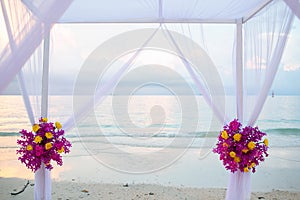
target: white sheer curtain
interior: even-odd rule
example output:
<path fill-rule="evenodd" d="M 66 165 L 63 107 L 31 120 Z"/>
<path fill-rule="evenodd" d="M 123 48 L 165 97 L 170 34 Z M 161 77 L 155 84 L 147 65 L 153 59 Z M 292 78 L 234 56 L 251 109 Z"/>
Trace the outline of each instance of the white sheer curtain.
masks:
<path fill-rule="evenodd" d="M 243 124 L 253 126 L 255 123 L 262 109 L 278 69 L 279 65 L 289 32 L 290 31 L 293 19 L 293 14 L 287 6 L 280 1 L 273 5 L 271 10 L 268 6 L 266 12 L 255 17 L 244 24 L 244 70 L 236 73 L 237 83 L 238 85 L 238 76 L 244 76 L 243 86 L 241 86 L 244 90 L 244 98 L 238 99 L 237 100 L 242 105 L 237 107 L 237 113 L 244 113 L 244 117 Z M 250 200 L 251 190 L 251 177 L 250 173 L 235 172 L 237 173 L 230 173 L 229 182 L 226 195 L 226 200 Z M 243 99 L 246 99 L 245 103 L 242 103 Z M 243 95 L 237 93 L 236 96 Z"/>
<path fill-rule="evenodd" d="M 196 49 L 197 43 L 188 43 L 187 45 L 187 40 L 179 38 L 175 38 L 172 34 L 168 29 L 166 25 L 166 34 L 174 46 L 174 50 L 182 59 L 182 61 L 194 83 L 199 91 L 203 96 L 206 102 L 211 108 L 220 122 L 224 121 L 225 114 L 224 109 L 225 111 L 224 104 L 224 100 L 218 99 L 224 97 L 224 90 L 222 82 L 216 68 L 212 68 L 200 67 L 200 71 L 195 72 L 195 69 L 192 68 L 191 64 L 195 64 L 197 66 L 211 66 L 212 60 L 206 60 L 205 56 L 198 58 L 193 58 L 193 54 Z M 210 74 L 216 74 L 215 78 L 211 78 Z M 195 60 L 197 63 L 190 63 L 191 60 Z M 199 73 L 203 76 L 201 78 L 198 73 Z M 202 54 L 206 53 L 204 50 Z M 196 55 L 201 55 L 200 53 Z M 214 82 L 214 84 L 211 83 Z"/>
<path fill-rule="evenodd" d="M 8 38 L 7 44 L 0 53 L 0 92 L 4 89 L 13 78 L 17 75 L 18 80 L 27 112 L 31 123 L 34 124 L 42 114 L 47 118 L 47 112 L 41 113 L 41 94 L 46 88 L 36 87 L 42 82 L 41 73 L 42 59 L 45 58 L 45 54 L 43 54 L 41 49 L 40 44 L 49 31 L 50 24 L 57 21 L 72 1 L 65 0 L 60 2 L 56 2 L 51 0 L 40 4 L 36 7 L 28 1 L 26 6 L 20 0 L 1 0 L 1 8 Z M 44 164 L 35 174 L 34 200 L 51 200 L 51 176 L 50 171 L 45 169 Z M 48 105 L 44 103 L 43 107 L 47 108 Z M 48 94 L 46 92 L 44 97 L 48 98 Z"/>
<path fill-rule="evenodd" d="M 41 83 L 41 62 L 42 48 L 41 44 L 48 30 L 48 26 L 58 21 L 72 2 L 72 0 L 60 0 L 36 1 L 24 0 L 23 2 L 18 0 L 0 0 L 3 18 L 7 33 L 7 45 L 0 51 L 0 93 L 4 89 L 13 78 L 18 74 L 24 100 L 29 117 L 32 124 L 44 113 L 41 113 L 41 88 L 37 87 L 36 92 L 28 91 L 30 80 L 38 83 L 33 83 L 33 87 Z M 246 102 L 239 106 L 237 112 L 244 113 L 243 124 L 254 125 L 262 108 L 277 71 L 282 54 L 293 19 L 293 15 L 287 4 L 291 7 L 295 14 L 299 17 L 299 9 L 293 9 L 292 5 L 297 5 L 299 8 L 299 1 L 285 0 L 286 4 L 282 1 L 275 1 L 276 3 L 271 3 L 272 9 L 266 7 L 267 11 L 249 20 L 244 26 L 244 34 L 245 38 L 244 47 L 244 72 L 244 85 L 243 87 L 245 95 L 253 94 L 257 95 L 255 99 L 246 98 Z M 181 4 L 176 7 L 182 15 L 174 16 L 174 9 L 167 9 L 160 17 L 172 16 L 173 20 L 183 17 L 195 16 L 193 17 L 206 16 L 204 19 L 208 18 L 213 19 L 209 14 L 220 14 L 219 16 L 224 17 L 225 21 L 244 14 L 245 7 L 244 6 L 245 2 L 235 1 L 234 1 L 220 5 L 219 10 L 212 10 L 206 15 L 206 10 L 200 9 L 201 12 L 192 12 L 199 8 L 205 8 L 205 4 L 200 5 L 196 3 L 194 8 L 188 8 L 182 9 Z M 216 98 L 212 101 L 208 95 L 210 91 L 217 97 L 223 92 L 218 87 L 208 91 L 203 85 L 203 80 L 196 76 L 194 71 L 190 67 L 187 61 L 183 59 L 185 66 L 199 89 L 205 97 L 207 102 L 218 117 L 221 122 L 224 117 L 222 112 L 223 107 Z M 248 181 L 245 185 L 241 183 L 240 174 L 231 174 L 227 195 L 227 199 L 234 200 L 249 199 L 250 191 Z M 43 168 L 36 173 L 35 199 L 51 199 L 51 184 L 50 173 Z M 130 64 L 131 60 L 113 77 L 104 90 L 98 93 L 97 99 L 102 99 L 104 94 L 108 92 L 115 84 L 115 82 L 122 73 Z M 184 55 L 181 48 L 190 48 L 192 47 L 181 46 L 182 41 L 177 41 L 167 29 L 166 34 L 169 38 L 176 52 L 184 58 L 191 55 Z M 252 1 L 246 4 L 250 8 L 256 7 L 258 1 Z M 25 67 L 23 72 L 19 72 L 27 61 L 27 65 L 35 66 L 31 69 Z M 164 7 L 169 8 L 173 1 L 164 1 Z M 210 71 L 201 71 L 204 77 L 211 76 Z M 229 196 L 239 194 L 239 189 L 242 184 L 245 192 L 240 192 L 241 196 Z M 27 72 L 39 74 L 33 78 L 28 76 Z M 74 125 L 70 121 L 66 124 L 66 128 L 70 128 Z M 88 101 L 84 105 L 89 107 L 95 106 Z M 84 106 L 81 113 L 76 114 L 81 117 L 86 108 Z M 215 2 L 211 2 L 206 5 L 212 4 L 211 8 L 215 8 Z M 37 95 L 33 98 L 29 98 L 30 94 Z M 230 8 L 230 12 L 225 12 L 226 8 Z M 232 2 L 236 2 L 236 6 L 232 5 Z M 251 179 L 248 174 L 246 180 Z M 242 76 L 238 72 L 237 77 Z"/>
<path fill-rule="evenodd" d="M 40 44 L 44 37 L 44 25 L 47 24 L 47 25 L 55 23 L 62 15 L 66 9 L 70 4 L 73 0 L 65 0 L 58 2 L 54 0 L 44 1 L 36 6 L 30 0 L 31 10 L 27 7 L 19 0 L 1 0 L 2 11 L 7 11 L 8 21 L 11 28 L 12 37 L 10 42 L 8 40 L 7 46 L 2 49 L 0 53 L 0 93 L 9 84 L 32 54 Z M 16 44 L 12 53 L 11 43 Z M 36 11 L 37 13 L 32 13 Z"/>
<path fill-rule="evenodd" d="M 244 61 L 236 58 L 237 54 L 233 57 L 237 60 L 234 67 L 236 94 L 236 109 L 230 112 L 236 112 L 236 117 L 245 125 L 254 125 L 262 109 L 267 96 L 276 74 L 280 61 L 293 20 L 293 15 L 289 8 L 281 1 L 277 1 L 276 4 L 265 8 L 265 12 L 256 16 L 243 25 L 241 24 L 239 28 L 244 28 L 244 38 L 235 34 L 240 38 L 236 38 L 236 44 L 240 39 L 241 45 L 236 47 L 236 51 L 242 51 L 235 53 L 240 53 L 244 57 Z M 237 173 L 230 173 L 228 187 L 226 197 L 227 200 L 246 200 L 250 199 L 251 191 L 251 173 L 235 172 Z M 228 115 L 232 114 L 227 112 L 226 116 L 219 115 L 218 110 L 222 110 L 220 106 L 215 102 L 210 101 L 211 96 L 207 96 L 207 88 L 202 84 L 204 80 L 196 80 L 201 77 L 194 77 L 195 83 L 212 109 L 219 120 L 221 119 L 221 123 L 228 123 Z M 190 29 L 185 27 L 175 30 L 186 35 L 187 31 L 191 38 Z M 239 64 L 242 66 L 241 70 L 237 70 Z M 177 49 L 180 54 L 181 46 Z M 174 44 L 179 42 L 173 40 Z M 207 47 L 204 50 L 209 51 Z M 203 42 L 202 46 L 206 46 Z M 188 64 L 186 66 L 189 71 Z M 191 47 L 185 47 L 191 49 Z"/>
<path fill-rule="evenodd" d="M 255 95 L 254 99 L 251 102 L 251 98 L 247 98 L 248 101 L 246 106 L 247 114 L 245 123 L 251 126 L 254 125 L 263 107 L 265 101 L 278 69 L 280 62 L 293 21 L 294 16 L 290 9 L 282 1 L 278 1 L 271 8 L 267 8 L 267 11 L 263 14 L 257 16 L 246 23 L 244 27 L 245 29 L 245 40 L 244 45 L 245 51 L 244 62 L 245 84 L 245 89 L 248 96 Z"/>
<path fill-rule="evenodd" d="M 207 134 L 212 133 L 217 127 L 221 128 L 226 117 L 225 112 L 225 92 L 220 73 L 219 72 L 212 59 L 208 54 L 209 49 L 206 43 L 205 38 L 205 32 L 203 26 L 199 24 L 194 25 L 188 24 L 167 24 L 163 26 L 165 27 L 166 36 L 173 46 L 174 52 L 180 57 L 184 67 L 189 77 L 192 81 L 192 85 L 195 86 L 196 90 L 200 93 L 207 104 L 211 109 L 213 114 L 209 125 L 209 129 L 207 130 Z M 211 152 L 203 150 L 202 148 L 199 155 L 201 159 L 205 157 Z M 176 37 L 174 31 L 178 32 L 183 35 L 190 39 L 189 41 L 184 37 Z M 214 141 L 208 140 L 205 144 L 212 147 L 215 145 Z"/>
<path fill-rule="evenodd" d="M 18 13 L 14 13 L 14 11 L 10 9 L 12 8 L 7 9 L 4 3 L 4 1 L 2 1 L 1 6 L 3 15 L 3 19 L 5 24 L 6 29 L 9 42 L 9 48 L 13 56 L 16 52 L 16 48 L 17 46 L 15 39 L 14 41 L 14 35 L 13 33 L 17 32 L 19 28 L 19 27 L 15 25 L 20 24 L 20 19 L 23 18 L 26 20 L 30 18 L 30 14 L 28 12 L 27 13 L 25 8 L 20 6 L 20 12 Z M 29 101 L 27 89 L 25 85 L 23 72 L 21 69 L 17 76 L 19 84 L 25 104 L 30 106 L 25 107 L 27 108 L 27 112 L 31 123 L 33 124 L 34 123 L 34 119 L 31 106 Z M 17 2 L 10 2 L 15 4 L 13 5 L 17 7 L 18 7 Z"/>
<path fill-rule="evenodd" d="M 145 47 L 149 44 L 160 28 L 160 25 L 148 38 L 144 38 L 144 40 L 137 44 L 128 44 L 128 47 L 132 46 L 133 48 L 139 45 L 140 47 L 134 53 L 110 78 L 110 79 L 102 84 L 101 87 L 96 88 L 96 83 L 92 82 L 87 85 L 85 78 L 81 79 L 79 75 L 74 87 L 73 98 L 75 100 L 73 103 L 73 110 L 75 112 L 64 124 L 65 129 L 67 130 L 72 128 L 76 125 L 86 117 L 93 111 L 94 106 L 101 103 L 118 83 L 123 74 L 127 72 L 130 68 L 134 62 L 136 58 Z M 94 62 L 101 63 L 105 67 L 109 64 L 108 62 L 116 58 L 111 58 L 111 53 L 103 54 L 101 57 L 95 58 L 99 55 L 94 55 Z M 93 73 L 89 73 L 90 80 L 97 80 L 101 75 L 97 69 L 89 69 L 87 70 Z M 115 47 L 113 45 L 109 45 L 107 52 L 110 52 L 109 49 L 113 49 Z M 86 85 L 85 89 L 80 88 L 80 85 Z M 98 68 L 98 65 L 89 65 L 92 67 L 94 66 Z M 85 71 L 81 71 L 81 74 L 85 74 Z"/>
<path fill-rule="evenodd" d="M 224 89 L 222 86 L 222 82 L 218 75 L 212 79 L 208 78 L 211 74 L 218 74 L 215 68 L 202 67 L 200 73 L 204 79 L 202 79 L 192 68 L 188 60 L 192 59 L 199 63 L 192 63 L 194 64 L 203 65 L 211 63 L 211 60 L 202 60 L 207 58 L 205 57 L 196 59 L 192 57 L 196 46 L 191 46 L 191 43 L 187 44 L 185 38 L 175 38 L 166 26 L 159 26 L 149 37 L 144 39 L 144 42 L 137 44 L 130 44 L 134 49 L 136 45 L 140 46 L 129 60 L 111 77 L 109 81 L 103 83 L 103 85 L 94 93 L 95 89 L 95 85 L 91 85 L 92 88 L 85 88 L 84 93 L 90 91 L 95 96 L 86 96 L 86 98 L 82 98 L 82 90 L 74 90 L 74 96 L 78 95 L 81 98 L 74 98 L 82 100 L 79 102 L 74 102 L 74 106 L 76 111 L 66 122 L 64 128 L 69 129 L 74 128 L 75 124 L 74 118 L 78 122 L 86 117 L 89 111 L 91 111 L 95 104 L 101 103 L 105 97 L 115 86 L 118 82 L 121 76 L 127 71 L 133 63 L 135 58 L 139 55 L 140 52 L 146 48 L 156 47 L 158 43 L 164 40 L 168 43 L 170 47 L 176 54 L 182 58 L 183 63 L 194 82 L 198 90 L 203 94 L 206 101 L 213 110 L 218 120 L 213 121 L 218 123 L 223 120 L 225 112 L 224 111 L 224 100 L 220 99 L 224 97 Z M 82 80 L 78 76 L 76 85 L 83 85 L 87 80 Z M 95 69 L 93 74 L 90 74 L 91 77 L 96 75 L 98 76 Z M 108 58 L 102 55 L 107 60 L 111 60 L 116 58 Z M 183 52 L 190 52 L 185 55 Z M 104 62 L 99 60 L 99 63 Z M 75 84 L 75 88 L 78 88 Z"/>
<path fill-rule="evenodd" d="M 298 0 L 284 0 L 285 2 L 290 8 L 293 12 L 298 18 L 299 20 L 300 18 L 300 1 Z"/>

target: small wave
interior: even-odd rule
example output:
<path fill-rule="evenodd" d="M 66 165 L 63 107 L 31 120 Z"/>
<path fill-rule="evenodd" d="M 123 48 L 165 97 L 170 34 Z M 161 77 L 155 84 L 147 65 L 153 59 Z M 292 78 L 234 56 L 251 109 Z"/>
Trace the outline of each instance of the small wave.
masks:
<path fill-rule="evenodd" d="M 5 136 L 20 136 L 20 133 L 16 132 L 0 132 L 0 137 Z"/>
<path fill-rule="evenodd" d="M 262 119 L 258 120 L 259 122 L 270 123 L 278 123 L 285 122 L 292 123 L 294 122 L 299 123 L 300 121 L 299 119 L 288 119 L 282 118 L 280 119 Z"/>
<path fill-rule="evenodd" d="M 284 135 L 289 136 L 289 135 L 300 136 L 300 129 L 298 128 L 278 128 L 274 129 L 270 129 L 262 130 L 268 134 Z"/>
<path fill-rule="evenodd" d="M 19 148 L 19 146 L 0 146 L 0 149 L 15 149 Z"/>
<path fill-rule="evenodd" d="M 133 134 L 119 133 L 114 133 L 94 134 L 79 134 L 79 135 L 71 133 L 70 134 L 66 134 L 66 137 L 70 138 L 83 137 L 144 137 L 165 138 L 176 138 L 174 137 L 183 138 L 205 138 L 203 137 L 213 138 L 218 136 L 219 132 L 215 131 L 205 132 L 198 131 L 200 132 L 177 133 L 163 132 L 155 134 L 151 134 L 137 133 Z M 261 130 L 268 134 L 288 136 L 291 135 L 300 136 L 300 129 L 298 128 L 276 128 L 274 129 L 267 129 Z M 16 132 L 0 132 L 0 137 L 11 136 L 20 136 L 20 133 Z"/>
<path fill-rule="evenodd" d="M 84 137 L 82 138 L 91 137 L 119 137 L 146 138 L 151 138 L 149 137 L 156 138 L 203 138 L 207 137 L 209 138 L 213 138 L 218 136 L 218 132 L 199 132 L 179 133 L 175 133 L 161 132 L 163 133 L 149 134 L 139 133 L 131 134 L 113 133 L 95 134 L 91 134 L 85 133 L 87 134 L 72 135 L 68 135 L 66 136 L 71 138 L 76 137 Z"/>

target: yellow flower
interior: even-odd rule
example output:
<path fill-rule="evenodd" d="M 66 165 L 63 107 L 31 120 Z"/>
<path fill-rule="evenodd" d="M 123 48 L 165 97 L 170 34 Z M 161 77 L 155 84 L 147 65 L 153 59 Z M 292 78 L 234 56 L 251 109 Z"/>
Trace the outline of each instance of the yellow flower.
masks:
<path fill-rule="evenodd" d="M 250 168 L 252 168 L 256 166 L 256 165 L 253 161 L 249 167 Z"/>
<path fill-rule="evenodd" d="M 62 127 L 62 126 L 59 122 L 55 122 L 55 125 L 57 129 L 61 129 Z"/>
<path fill-rule="evenodd" d="M 47 139 L 51 139 L 53 136 L 54 135 L 50 132 L 46 132 L 45 135 Z"/>
<path fill-rule="evenodd" d="M 239 142 L 241 138 L 241 134 L 240 133 L 236 133 L 233 137 L 235 141 Z"/>
<path fill-rule="evenodd" d="M 249 172 L 249 168 L 247 167 L 245 167 L 244 170 L 244 172 Z"/>
<path fill-rule="evenodd" d="M 49 120 L 46 118 L 42 118 L 42 122 L 47 122 Z"/>
<path fill-rule="evenodd" d="M 35 124 L 32 126 L 32 130 L 35 132 L 37 132 L 40 128 L 41 127 L 37 124 Z"/>
<path fill-rule="evenodd" d="M 58 153 L 63 153 L 64 151 L 64 147 L 60 148 L 62 149 L 57 150 Z"/>
<path fill-rule="evenodd" d="M 52 148 L 52 143 L 49 142 L 45 144 L 45 149 L 48 150 Z"/>
<path fill-rule="evenodd" d="M 239 157 L 235 156 L 237 157 L 234 157 L 234 161 L 238 163 L 241 161 Z"/>
<path fill-rule="evenodd" d="M 265 141 L 263 141 L 266 146 L 268 146 L 269 143 L 267 138 L 265 139 L 263 140 Z"/>
<path fill-rule="evenodd" d="M 223 147 L 228 147 L 229 145 L 225 142 L 221 145 L 223 145 Z"/>
<path fill-rule="evenodd" d="M 245 148 L 241 151 L 244 153 L 247 153 L 249 150 Z"/>
<path fill-rule="evenodd" d="M 34 150 L 33 149 L 32 145 L 27 145 L 26 150 L 27 148 L 27 152 L 28 151 Z"/>
<path fill-rule="evenodd" d="M 230 157 L 234 158 L 236 155 L 236 153 L 232 151 L 229 153 Z"/>
<path fill-rule="evenodd" d="M 256 144 L 252 141 L 250 141 L 247 146 L 248 146 L 249 149 L 252 150 L 256 147 Z"/>
<path fill-rule="evenodd" d="M 221 137 L 224 139 L 228 139 L 228 134 L 226 130 L 225 130 L 221 132 Z"/>
<path fill-rule="evenodd" d="M 42 139 L 42 137 L 38 135 L 34 138 L 35 143 L 41 143 Z"/>

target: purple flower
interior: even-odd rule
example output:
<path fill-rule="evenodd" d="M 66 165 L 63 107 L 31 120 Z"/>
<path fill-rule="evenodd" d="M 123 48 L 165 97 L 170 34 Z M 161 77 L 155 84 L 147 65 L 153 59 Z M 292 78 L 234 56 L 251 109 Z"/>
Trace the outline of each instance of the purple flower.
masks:
<path fill-rule="evenodd" d="M 51 170 L 53 167 L 50 161 L 55 161 L 59 165 L 63 165 L 61 153 L 69 153 L 72 145 L 64 136 L 64 130 L 55 128 L 52 122 L 47 122 L 47 118 L 40 118 L 38 126 L 39 126 L 39 130 L 35 133 L 31 131 L 29 132 L 24 129 L 20 131 L 21 137 L 22 138 L 17 140 L 17 144 L 21 146 L 16 152 L 21 155 L 18 159 L 23 163 L 30 169 L 35 172 L 36 170 L 40 168 L 41 164 L 44 163 L 47 169 Z M 47 146 L 53 146 L 56 148 L 45 148 L 45 144 Z M 35 140 L 36 136 L 39 136 L 40 140 Z M 51 135 L 51 137 L 48 136 Z"/>
<path fill-rule="evenodd" d="M 242 123 L 239 123 L 237 119 L 234 119 L 234 120 L 230 122 L 229 127 L 232 131 L 236 131 L 240 128 L 241 124 Z"/>
<path fill-rule="evenodd" d="M 38 155 L 38 157 L 42 155 L 44 150 L 43 147 L 42 147 L 38 145 L 37 145 L 35 149 L 36 150 L 35 153 L 37 157 Z"/>
<path fill-rule="evenodd" d="M 262 132 L 256 127 L 245 126 L 247 127 L 242 128 L 242 124 L 235 119 L 229 123 L 229 125 L 225 125 L 223 130 L 220 132 L 216 146 L 213 150 L 213 152 L 219 154 L 220 158 L 223 162 L 223 164 L 227 170 L 234 172 L 238 170 L 245 172 L 252 171 L 253 173 L 256 171 L 255 167 L 259 165 L 259 162 L 262 162 L 268 155 L 267 151 L 268 147 L 266 142 L 264 142 L 263 138 L 267 134 Z M 237 134 L 240 134 L 238 138 L 237 140 Z"/>

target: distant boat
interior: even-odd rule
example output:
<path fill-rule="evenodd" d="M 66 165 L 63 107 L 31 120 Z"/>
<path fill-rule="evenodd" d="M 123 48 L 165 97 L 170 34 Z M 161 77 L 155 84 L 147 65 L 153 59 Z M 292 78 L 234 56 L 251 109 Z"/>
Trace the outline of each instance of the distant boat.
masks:
<path fill-rule="evenodd" d="M 272 91 L 272 98 L 274 98 L 274 91 Z"/>

